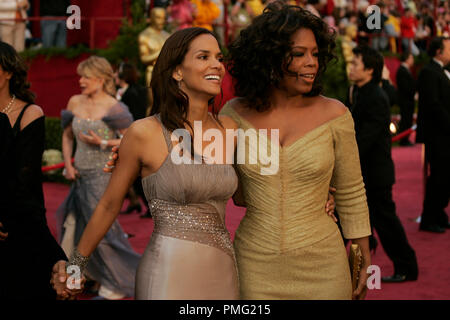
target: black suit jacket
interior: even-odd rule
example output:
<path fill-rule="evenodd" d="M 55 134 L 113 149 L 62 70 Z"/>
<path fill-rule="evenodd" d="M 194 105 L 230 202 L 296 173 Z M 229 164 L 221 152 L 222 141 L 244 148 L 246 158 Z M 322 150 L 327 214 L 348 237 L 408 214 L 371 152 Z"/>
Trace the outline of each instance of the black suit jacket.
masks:
<path fill-rule="evenodd" d="M 391 107 L 396 104 L 398 99 L 397 95 L 397 91 L 396 89 L 388 80 L 382 79 L 382 81 L 381 82 L 383 91 L 385 92 L 388 98 L 389 102 L 389 106 Z"/>
<path fill-rule="evenodd" d="M 433 141 L 447 146 L 450 139 L 450 81 L 443 68 L 433 60 L 423 68 L 419 75 L 418 81 L 419 101 L 419 107 L 417 125 L 417 132 L 416 141 L 424 143 Z"/>
<path fill-rule="evenodd" d="M 400 106 L 407 106 L 414 105 L 414 97 L 416 90 L 416 82 L 414 78 L 411 73 L 405 66 L 401 65 L 398 69 L 396 76 L 397 88 L 398 101 Z"/>
<path fill-rule="evenodd" d="M 147 108 L 149 104 L 148 101 L 148 93 L 146 88 L 137 84 L 131 84 L 127 89 L 123 95 L 121 101 L 128 106 L 130 112 L 133 116 L 134 120 L 143 119 L 146 115 Z"/>
<path fill-rule="evenodd" d="M 66 16 L 67 14 L 67 9 L 70 5 L 70 0 L 42 0 L 39 2 L 40 8 L 40 15 L 43 16 Z"/>
<path fill-rule="evenodd" d="M 352 102 L 349 106 L 354 120 L 356 137 L 360 157 L 362 174 L 367 188 L 393 185 L 395 181 L 394 166 L 391 156 L 391 136 L 389 128 L 390 122 L 390 109 L 389 100 L 385 92 L 377 83 L 370 82 L 360 88 L 355 87 Z"/>

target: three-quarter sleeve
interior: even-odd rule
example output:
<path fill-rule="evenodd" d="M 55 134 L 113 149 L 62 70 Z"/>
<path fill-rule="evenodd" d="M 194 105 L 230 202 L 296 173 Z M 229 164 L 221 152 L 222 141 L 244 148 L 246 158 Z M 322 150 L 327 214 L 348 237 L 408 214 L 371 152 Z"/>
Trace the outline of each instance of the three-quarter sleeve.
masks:
<path fill-rule="evenodd" d="M 354 239 L 369 236 L 371 232 L 369 215 L 364 184 L 361 172 L 359 155 L 355 135 L 353 119 L 349 111 L 346 111 L 346 114 L 333 124 L 332 128 L 334 144 L 335 164 L 331 183 L 336 189 L 335 197 L 336 205 L 345 239 Z"/>
<path fill-rule="evenodd" d="M 111 129 L 115 130 L 126 129 L 131 125 L 133 121 L 133 117 L 128 108 L 125 104 L 119 102 L 111 108 L 107 115 L 102 118 L 102 119 Z"/>
<path fill-rule="evenodd" d="M 61 113 L 61 125 L 64 130 L 68 125 L 70 125 L 71 124 L 74 117 L 74 114 L 69 110 L 62 110 Z"/>

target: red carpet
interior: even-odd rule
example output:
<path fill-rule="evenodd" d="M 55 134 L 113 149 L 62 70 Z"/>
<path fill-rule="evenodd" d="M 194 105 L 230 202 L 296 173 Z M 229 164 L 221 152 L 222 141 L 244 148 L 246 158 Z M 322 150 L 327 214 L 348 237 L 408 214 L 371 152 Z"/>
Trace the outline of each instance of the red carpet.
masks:
<path fill-rule="evenodd" d="M 393 156 L 396 167 L 396 178 L 397 182 L 394 188 L 394 197 L 397 207 L 397 212 L 403 224 L 410 242 L 417 254 L 420 272 L 418 281 L 398 284 L 381 284 L 381 290 L 369 290 L 367 299 L 375 300 L 384 299 L 382 300 L 404 299 L 409 300 L 450 299 L 450 230 L 443 234 L 435 234 L 418 231 L 418 225 L 415 221 L 421 211 L 423 196 L 421 161 L 421 145 L 407 148 L 393 148 Z M 148 243 L 153 227 L 153 219 L 140 219 L 138 215 L 134 213 L 130 215 L 120 215 L 119 220 L 125 231 L 136 235 L 129 241 L 138 253 L 142 253 Z M 55 211 L 66 195 L 69 189 L 67 186 L 53 183 L 44 183 L 44 189 L 46 200 L 48 222 L 52 232 L 55 233 L 55 220 L 54 215 Z M 226 224 L 233 238 L 236 229 L 245 212 L 242 208 L 235 207 L 230 200 L 228 204 Z M 393 274 L 393 266 L 379 244 L 376 254 L 372 258 L 372 264 L 377 265 L 381 268 L 382 276 Z M 450 210 L 448 207 L 446 212 L 450 214 Z"/>

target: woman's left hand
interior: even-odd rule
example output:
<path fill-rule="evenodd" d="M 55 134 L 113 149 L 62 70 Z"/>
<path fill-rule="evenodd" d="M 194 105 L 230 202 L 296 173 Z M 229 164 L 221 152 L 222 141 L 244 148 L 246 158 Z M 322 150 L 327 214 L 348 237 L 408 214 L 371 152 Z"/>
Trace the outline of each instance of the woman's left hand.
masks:
<path fill-rule="evenodd" d="M 93 145 L 100 146 L 102 139 L 101 137 L 96 134 L 91 130 L 88 131 L 89 135 L 80 132 L 78 136 L 81 141 L 85 143 Z"/>
<path fill-rule="evenodd" d="M 360 246 L 363 259 L 362 265 L 359 272 L 359 278 L 358 283 L 355 289 L 352 294 L 352 300 L 364 300 L 367 292 L 367 280 L 369 276 L 367 272 L 371 264 L 371 256 L 369 246 L 369 242 L 368 237 L 364 237 L 357 239 L 352 239 L 352 243 L 357 244 Z"/>
<path fill-rule="evenodd" d="M 367 280 L 369 275 L 367 272 L 367 270 L 370 265 L 370 259 L 365 258 L 363 262 L 363 264 L 359 273 L 359 279 L 358 284 L 356 289 L 353 293 L 352 296 L 352 300 L 364 300 L 367 293 Z"/>
<path fill-rule="evenodd" d="M 335 215 L 334 216 L 335 205 L 335 201 L 333 193 L 336 191 L 336 188 L 330 186 L 328 200 L 326 204 L 326 212 L 329 216 L 333 218 L 334 222 L 336 222 L 338 221 Z"/>

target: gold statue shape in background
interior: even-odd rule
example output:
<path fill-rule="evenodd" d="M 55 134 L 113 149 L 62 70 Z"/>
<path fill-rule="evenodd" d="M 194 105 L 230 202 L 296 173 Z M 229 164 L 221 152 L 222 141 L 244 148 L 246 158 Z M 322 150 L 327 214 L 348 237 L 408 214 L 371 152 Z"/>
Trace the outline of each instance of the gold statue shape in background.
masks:
<path fill-rule="evenodd" d="M 154 65 L 158 57 L 163 45 L 165 41 L 170 35 L 170 34 L 163 30 L 166 20 L 166 12 L 164 8 L 155 7 L 151 10 L 150 17 L 150 26 L 141 32 L 138 37 L 140 56 L 142 62 L 147 65 L 146 74 L 146 82 L 147 86 L 150 86 L 151 77 Z"/>
<path fill-rule="evenodd" d="M 346 72 L 348 77 L 350 70 L 351 66 L 351 62 L 353 59 L 353 50 L 356 46 L 357 44 L 355 40 L 356 40 L 357 34 L 357 25 L 355 24 L 350 24 L 345 27 L 345 33 L 346 34 L 342 35 L 342 41 L 341 43 L 343 56 L 346 64 Z"/>

